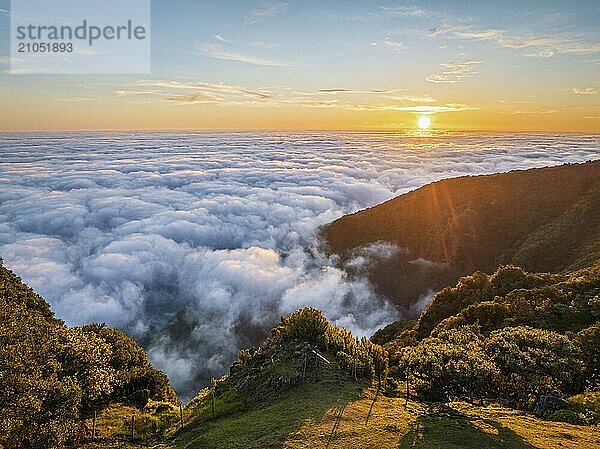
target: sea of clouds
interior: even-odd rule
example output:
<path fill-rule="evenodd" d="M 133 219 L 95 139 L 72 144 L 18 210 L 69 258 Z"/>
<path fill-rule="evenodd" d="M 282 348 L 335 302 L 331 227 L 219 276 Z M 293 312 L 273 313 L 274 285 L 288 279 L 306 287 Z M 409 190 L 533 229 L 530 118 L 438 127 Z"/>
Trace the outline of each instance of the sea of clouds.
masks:
<path fill-rule="evenodd" d="M 213 376 L 222 376 L 240 348 L 257 343 L 281 316 L 307 304 L 322 309 L 329 319 L 363 336 L 398 317 L 394 307 L 375 294 L 366 279 L 350 278 L 318 249 L 318 228 L 342 215 L 372 205 L 441 178 L 587 161 L 599 157 L 598 135 L 564 134 L 452 134 L 429 137 L 388 133 L 131 132 L 118 133 L 0 134 L 0 258 L 50 303 L 56 314 L 71 326 L 100 321 L 127 331 L 145 346 L 153 363 L 168 374 L 175 389 L 187 399 Z M 365 251 L 367 261 L 369 252 L 391 250 L 381 244 Z"/>

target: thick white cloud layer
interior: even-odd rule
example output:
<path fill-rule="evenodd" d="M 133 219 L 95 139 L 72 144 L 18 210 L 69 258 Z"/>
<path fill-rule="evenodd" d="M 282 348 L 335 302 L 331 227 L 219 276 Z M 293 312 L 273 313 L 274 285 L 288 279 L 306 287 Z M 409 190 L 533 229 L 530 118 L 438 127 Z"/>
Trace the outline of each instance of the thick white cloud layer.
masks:
<path fill-rule="evenodd" d="M 279 315 L 307 305 L 319 308 L 331 319 L 363 336 L 395 318 L 395 309 L 374 294 L 367 281 L 350 278 L 317 250 L 316 229 L 345 213 L 378 203 L 434 180 L 466 174 L 477 174 L 584 161 L 598 157 L 598 135 L 450 135 L 424 138 L 385 133 L 148 133 L 6 134 L 0 136 L 0 257 L 51 303 L 56 314 L 72 326 L 100 320 L 128 331 L 145 345 L 154 364 L 168 373 L 176 390 L 188 397 L 212 376 L 222 375 L 240 347 L 253 343 L 277 322 Z M 372 252 L 399 250 L 383 246 L 368 249 L 356 263 L 367 263 Z"/>

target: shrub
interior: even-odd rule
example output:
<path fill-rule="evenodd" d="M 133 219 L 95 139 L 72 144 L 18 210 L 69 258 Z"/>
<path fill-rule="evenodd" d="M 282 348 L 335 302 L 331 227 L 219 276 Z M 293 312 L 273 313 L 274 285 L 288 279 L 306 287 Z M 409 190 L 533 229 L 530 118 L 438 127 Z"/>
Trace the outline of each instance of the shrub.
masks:
<path fill-rule="evenodd" d="M 548 418 L 549 421 L 553 421 L 564 422 L 572 424 L 581 425 L 586 423 L 579 414 L 572 410 L 568 409 L 563 409 L 553 412 Z"/>
<path fill-rule="evenodd" d="M 403 375 L 404 379 L 408 377 L 414 391 L 423 399 L 434 401 L 444 401 L 457 398 L 464 399 L 469 399 L 485 397 L 489 394 L 493 379 L 498 373 L 494 364 L 490 362 L 484 351 L 482 338 L 476 327 L 463 327 L 440 333 L 437 337 L 429 337 L 413 347 L 402 348 L 397 355 L 398 363 L 397 373 Z"/>
<path fill-rule="evenodd" d="M 520 403 L 524 403 L 540 395 L 557 391 L 568 392 L 573 390 L 574 380 L 581 371 L 582 366 L 577 349 L 565 336 L 554 332 L 526 327 L 506 328 L 492 332 L 487 340 L 485 349 L 491 360 L 498 368 L 500 372 L 497 383 L 498 390 L 506 397 Z"/>
<path fill-rule="evenodd" d="M 574 410 L 584 417 L 586 421 L 591 424 L 596 424 L 600 423 L 600 391 L 593 391 L 580 394 L 570 397 L 568 401 L 572 409 Z"/>
<path fill-rule="evenodd" d="M 574 338 L 574 342 L 581 352 L 584 364 L 584 368 L 582 381 L 584 389 L 597 390 L 600 386 L 600 322 L 577 333 Z"/>

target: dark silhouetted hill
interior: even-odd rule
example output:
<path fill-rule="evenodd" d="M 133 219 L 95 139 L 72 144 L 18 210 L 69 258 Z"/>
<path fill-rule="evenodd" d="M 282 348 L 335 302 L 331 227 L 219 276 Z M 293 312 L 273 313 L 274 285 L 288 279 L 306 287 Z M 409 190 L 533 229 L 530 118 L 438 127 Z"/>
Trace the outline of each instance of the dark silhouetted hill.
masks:
<path fill-rule="evenodd" d="M 480 176 L 467 176 L 435 182 L 386 202 L 341 218 L 324 227 L 323 233 L 330 251 L 339 254 L 351 273 L 356 265 L 347 263 L 364 253 L 364 248 L 379 242 L 390 242 L 398 247 L 392 256 L 373 257 L 374 251 L 369 252 L 368 276 L 380 294 L 388 298 L 402 309 L 407 317 L 416 317 L 421 308 L 419 300 L 445 286 L 455 284 L 458 279 L 477 270 L 492 273 L 501 265 L 514 264 L 532 272 L 559 272 L 589 266 L 600 257 L 600 161 Z"/>

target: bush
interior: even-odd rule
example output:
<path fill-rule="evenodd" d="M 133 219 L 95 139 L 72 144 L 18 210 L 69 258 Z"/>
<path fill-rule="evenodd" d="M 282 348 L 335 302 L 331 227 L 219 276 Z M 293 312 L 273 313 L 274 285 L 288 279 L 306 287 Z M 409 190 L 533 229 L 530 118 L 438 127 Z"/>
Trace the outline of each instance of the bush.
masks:
<path fill-rule="evenodd" d="M 572 409 L 582 415 L 587 423 L 594 424 L 600 423 L 600 391 L 595 391 L 593 392 L 588 392 L 576 395 L 569 398 L 568 401 Z"/>
<path fill-rule="evenodd" d="M 498 375 L 498 371 L 494 364 L 490 362 L 484 350 L 483 340 L 476 327 L 463 327 L 440 333 L 437 337 L 428 337 L 416 346 L 402 348 L 396 355 L 398 361 L 396 373 L 411 382 L 412 389 L 423 399 L 433 401 L 445 401 L 453 399 L 470 399 L 487 397 L 493 384 L 493 379 Z"/>
<path fill-rule="evenodd" d="M 515 266 L 501 267 L 491 276 L 478 272 L 460 279 L 455 287 L 447 287 L 436 294 L 433 300 L 417 321 L 416 334 L 419 340 L 431 335 L 438 325 L 442 330 L 471 324 L 478 324 L 484 333 L 504 327 L 528 326 L 560 332 L 577 332 L 597 323 L 600 316 L 600 265 L 565 275 L 558 275 L 543 273 L 529 273 Z M 393 339 L 395 335 L 385 335 L 388 340 Z M 392 333 L 393 326 L 388 326 L 388 334 Z"/>
<path fill-rule="evenodd" d="M 392 372 L 395 377 L 406 380 L 407 375 L 412 388 L 420 398 L 433 401 L 445 401 L 455 399 L 471 400 L 498 397 L 509 400 L 513 404 L 521 407 L 531 405 L 539 396 L 559 391 L 566 393 L 577 391 L 578 385 L 577 380 L 582 371 L 583 365 L 580 352 L 566 336 L 554 332 L 524 327 L 506 328 L 494 331 L 487 337 L 481 333 L 478 326 L 472 325 L 444 330 L 437 328 L 433 336 L 424 339 L 415 346 L 401 348 L 392 356 L 395 363 Z"/>
<path fill-rule="evenodd" d="M 572 424 L 581 425 L 585 424 L 585 421 L 581 418 L 579 414 L 572 410 L 568 409 L 563 409 L 553 412 L 548 418 L 549 421 L 553 421 L 564 422 Z"/>
<path fill-rule="evenodd" d="M 486 343 L 486 351 L 493 363 L 498 367 L 500 374 L 497 383 L 498 388 L 503 396 L 522 404 L 541 395 L 558 391 L 565 392 L 573 391 L 575 378 L 582 371 L 582 365 L 577 348 L 564 336 L 554 332 L 526 327 L 506 328 L 492 332 Z"/>
<path fill-rule="evenodd" d="M 329 330 L 330 324 L 320 311 L 313 308 L 308 307 L 296 311 L 288 317 L 282 317 L 280 324 L 282 331 L 288 339 L 295 340 L 306 341 L 314 345 L 324 349 L 326 342 L 326 337 Z"/>
<path fill-rule="evenodd" d="M 413 329 L 416 324 L 416 320 L 399 320 L 389 324 L 383 328 L 376 331 L 374 335 L 370 339 L 373 343 L 381 345 L 386 345 L 384 344 L 389 343 L 400 335 L 405 331 L 409 331 Z"/>
<path fill-rule="evenodd" d="M 600 388 L 600 322 L 579 332 L 574 338 L 574 342 L 581 352 L 584 363 L 584 371 L 582 380 L 584 389 L 596 390 Z"/>
<path fill-rule="evenodd" d="M 432 301 L 421 315 L 417 324 L 417 335 L 419 339 L 427 337 L 435 327 L 445 319 L 457 314 L 466 307 L 472 304 L 492 299 L 490 277 L 486 274 L 482 272 L 475 272 L 471 276 L 467 276 L 460 279 L 455 287 L 448 287 L 437 293 Z"/>

